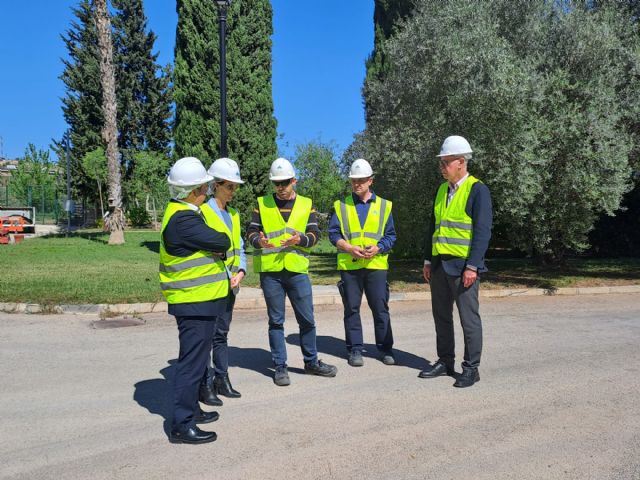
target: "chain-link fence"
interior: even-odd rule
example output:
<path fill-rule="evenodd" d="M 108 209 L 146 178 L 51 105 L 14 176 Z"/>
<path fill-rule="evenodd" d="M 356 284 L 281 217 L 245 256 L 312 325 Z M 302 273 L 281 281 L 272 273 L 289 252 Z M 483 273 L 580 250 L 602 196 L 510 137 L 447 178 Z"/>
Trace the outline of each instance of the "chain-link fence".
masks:
<path fill-rule="evenodd" d="M 57 190 L 46 186 L 38 186 L 28 187 L 23 190 L 14 188 L 9 184 L 0 184 L 0 207 L 35 207 L 35 224 L 67 225 L 67 213 L 64 209 L 66 197 Z M 99 207 L 85 200 L 74 200 L 74 209 L 71 213 L 71 226 L 96 226 L 101 216 Z"/>

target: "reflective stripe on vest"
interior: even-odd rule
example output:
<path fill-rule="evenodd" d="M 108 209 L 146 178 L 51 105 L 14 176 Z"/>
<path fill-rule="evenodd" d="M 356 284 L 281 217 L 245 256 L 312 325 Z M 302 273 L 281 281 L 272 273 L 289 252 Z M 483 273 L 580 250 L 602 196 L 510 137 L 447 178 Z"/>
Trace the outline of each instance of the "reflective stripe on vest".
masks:
<path fill-rule="evenodd" d="M 203 204 L 201 208 L 203 215 L 208 226 L 217 231 L 225 233 L 228 237 L 230 241 L 231 247 L 226 253 L 226 257 L 225 264 L 229 270 L 234 276 L 238 273 L 240 264 L 240 255 L 241 235 L 240 218 L 238 212 L 230 207 L 226 207 L 230 216 L 232 224 L 231 232 L 227 225 L 208 204 Z"/>
<path fill-rule="evenodd" d="M 175 202 L 170 202 L 165 210 L 161 228 L 159 279 L 162 292 L 168 303 L 173 304 L 189 303 L 209 301 L 226 297 L 229 291 L 229 284 L 228 275 L 222 261 L 208 252 L 198 251 L 188 257 L 177 257 L 168 253 L 165 248 L 162 235 L 171 217 L 179 211 L 192 210 L 188 205 Z"/>
<path fill-rule="evenodd" d="M 466 214 L 466 207 L 472 187 L 479 180 L 470 175 L 459 187 L 447 206 L 447 199 L 449 186 L 447 182 L 441 184 L 438 190 L 434 206 L 435 228 L 432 239 L 432 255 L 449 255 L 468 259 L 473 233 L 472 218 Z"/>
<path fill-rule="evenodd" d="M 297 233 L 301 234 L 305 231 L 312 208 L 312 200 L 297 194 L 291 213 L 287 222 L 285 222 L 272 195 L 258 198 L 259 211 L 264 234 L 275 247 L 264 249 L 254 249 L 253 267 L 255 272 L 278 272 L 284 270 L 299 273 L 308 273 L 310 249 L 297 246 L 281 247 L 281 242 L 289 238 Z"/>
<path fill-rule="evenodd" d="M 376 245 L 383 236 L 385 227 L 392 210 L 392 202 L 378 196 L 371 202 L 365 223 L 361 226 L 352 195 L 348 195 L 343 201 L 335 201 L 334 207 L 341 229 L 343 237 L 349 244 L 364 247 L 371 245 Z M 388 269 L 388 253 L 377 255 L 370 259 L 354 259 L 349 253 L 339 252 L 337 258 L 337 270 L 352 270 L 363 269 L 384 270 Z"/>

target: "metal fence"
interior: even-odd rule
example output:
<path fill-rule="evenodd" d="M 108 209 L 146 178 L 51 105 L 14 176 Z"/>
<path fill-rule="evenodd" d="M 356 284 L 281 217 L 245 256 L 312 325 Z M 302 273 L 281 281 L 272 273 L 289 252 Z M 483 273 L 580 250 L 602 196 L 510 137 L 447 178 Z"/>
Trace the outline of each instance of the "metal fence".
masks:
<path fill-rule="evenodd" d="M 8 184 L 0 184 L 0 207 L 34 207 L 36 214 L 35 222 L 39 224 L 66 225 L 68 216 L 64 209 L 66 196 L 60 193 L 57 189 L 44 186 L 28 187 L 25 191 L 19 192 Z M 74 200 L 74 210 L 71 214 L 71 225 L 76 226 L 94 226 L 100 217 L 99 207 L 85 200 Z"/>

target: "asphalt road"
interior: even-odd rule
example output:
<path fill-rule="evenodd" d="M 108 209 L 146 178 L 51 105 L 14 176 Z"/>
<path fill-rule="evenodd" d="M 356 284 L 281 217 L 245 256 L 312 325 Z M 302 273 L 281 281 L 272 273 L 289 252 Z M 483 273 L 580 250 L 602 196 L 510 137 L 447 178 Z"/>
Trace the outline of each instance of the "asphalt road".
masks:
<path fill-rule="evenodd" d="M 106 329 L 94 328 L 94 317 L 19 315 L 0 314 L 0 369 L 3 389 L 0 398 L 0 478 L 47 479 L 151 479 L 174 478 L 267 479 L 640 479 L 640 294 L 591 296 L 482 299 L 485 340 L 480 383 L 469 389 L 453 389 L 451 378 L 419 379 L 417 373 L 436 353 L 430 307 L 422 303 L 393 303 L 392 320 L 400 366 L 383 366 L 370 345 L 362 369 L 346 365 L 340 308 L 334 306 L 317 309 L 318 343 L 322 359 L 339 367 L 336 379 L 304 376 L 294 317 L 289 313 L 287 328 L 292 385 L 280 388 L 272 384 L 265 311 L 239 311 L 231 328 L 231 380 L 244 397 L 225 400 L 220 421 L 202 427 L 219 433 L 215 443 L 199 446 L 169 444 L 165 433 L 171 410 L 171 365 L 177 354 L 177 331 L 173 319 L 165 315 L 145 315 L 145 325 Z M 374 341 L 369 312 L 364 314 L 366 342 Z"/>

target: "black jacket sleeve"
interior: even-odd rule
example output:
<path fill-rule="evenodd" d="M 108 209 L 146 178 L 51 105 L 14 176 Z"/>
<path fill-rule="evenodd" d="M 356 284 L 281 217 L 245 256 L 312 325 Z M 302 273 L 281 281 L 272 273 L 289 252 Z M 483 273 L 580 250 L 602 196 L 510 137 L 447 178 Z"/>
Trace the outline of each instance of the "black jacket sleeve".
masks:
<path fill-rule="evenodd" d="M 223 254 L 230 248 L 230 241 L 225 233 L 214 230 L 207 226 L 204 220 L 197 212 L 191 211 L 180 211 L 172 216 L 163 233 L 163 239 L 166 250 L 169 254 L 180 257 L 185 257 L 191 255 L 197 251 L 204 251 Z"/>

